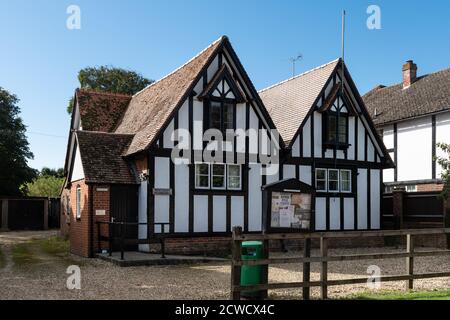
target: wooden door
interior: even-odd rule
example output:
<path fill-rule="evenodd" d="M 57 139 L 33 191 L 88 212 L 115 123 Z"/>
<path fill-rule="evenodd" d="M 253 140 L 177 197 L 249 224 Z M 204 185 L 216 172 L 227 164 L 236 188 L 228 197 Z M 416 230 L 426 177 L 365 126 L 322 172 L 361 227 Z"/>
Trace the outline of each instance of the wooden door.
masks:
<path fill-rule="evenodd" d="M 138 187 L 133 185 L 115 185 L 111 186 L 110 201 L 110 211 L 112 220 L 116 222 L 138 223 Z M 126 225 L 125 239 L 138 239 L 138 225 Z M 114 230 L 114 234 L 117 238 L 121 233 L 121 226 L 115 226 Z M 137 244 L 135 245 L 127 245 L 126 250 L 137 250 Z M 114 250 L 118 250 L 120 247 L 120 241 L 114 241 Z"/>

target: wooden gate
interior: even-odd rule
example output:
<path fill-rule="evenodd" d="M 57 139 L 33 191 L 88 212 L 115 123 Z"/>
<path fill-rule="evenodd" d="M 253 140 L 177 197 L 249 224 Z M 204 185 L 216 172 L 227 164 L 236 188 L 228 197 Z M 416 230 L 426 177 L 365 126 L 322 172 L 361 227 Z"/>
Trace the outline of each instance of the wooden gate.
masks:
<path fill-rule="evenodd" d="M 408 228 L 412 229 L 421 228 L 439 228 L 444 227 L 445 207 L 444 202 L 439 192 L 413 192 L 409 193 L 405 192 L 395 192 L 388 194 L 384 194 L 382 200 L 382 211 L 383 229 L 402 228 Z"/>
<path fill-rule="evenodd" d="M 60 227 L 60 215 L 61 203 L 60 198 L 50 198 L 49 200 L 48 207 L 49 205 L 48 214 L 48 228 L 53 229 L 59 229 Z"/>
<path fill-rule="evenodd" d="M 45 225 L 45 207 L 47 203 L 46 199 L 16 199 L 12 200 L 8 200 L 8 230 L 43 230 Z"/>

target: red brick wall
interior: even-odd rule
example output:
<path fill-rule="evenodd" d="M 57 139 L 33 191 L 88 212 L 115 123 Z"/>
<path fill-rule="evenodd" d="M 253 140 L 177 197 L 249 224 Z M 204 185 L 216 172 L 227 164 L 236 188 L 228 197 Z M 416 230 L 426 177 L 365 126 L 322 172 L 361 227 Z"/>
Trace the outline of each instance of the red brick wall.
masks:
<path fill-rule="evenodd" d="M 443 184 L 418 184 L 417 187 L 417 191 L 420 192 L 428 192 L 435 191 L 439 192 L 443 190 Z"/>
<path fill-rule="evenodd" d="M 84 257 L 89 257 L 90 251 L 90 237 L 92 237 L 93 253 L 94 256 L 99 250 L 98 241 L 98 230 L 97 221 L 109 221 L 110 217 L 110 187 L 107 185 L 86 185 L 83 179 L 72 183 L 70 190 L 70 203 L 71 211 L 69 216 L 70 220 L 69 234 L 70 242 L 70 252 Z M 81 215 L 80 219 L 76 219 L 76 190 L 79 185 L 81 188 Z M 90 203 L 89 198 L 89 188 L 92 188 L 92 202 L 93 208 L 92 212 L 93 216 L 92 225 L 90 228 L 91 220 L 91 212 L 89 207 Z M 101 225 L 101 235 L 108 236 L 108 225 Z M 103 241 L 101 244 L 102 249 L 108 249 L 108 243 Z M 97 210 L 104 210 L 105 215 L 100 215 L 101 213 Z"/>
<path fill-rule="evenodd" d="M 98 230 L 97 221 L 101 221 L 106 222 L 110 220 L 110 185 L 94 185 L 93 188 L 93 212 L 94 216 L 93 237 L 94 254 L 99 251 L 98 240 Z M 100 226 L 101 236 L 108 236 L 109 230 L 107 225 L 101 224 Z M 102 241 L 101 244 L 101 249 L 108 250 L 108 242 Z M 99 213 L 98 210 L 105 210 L 105 215 L 96 215 Z"/>
<path fill-rule="evenodd" d="M 70 204 L 71 208 L 70 219 L 70 231 L 69 235 L 70 243 L 70 253 L 78 255 L 88 257 L 89 255 L 89 202 L 88 198 L 89 194 L 89 186 L 85 184 L 85 180 L 80 180 L 75 182 L 72 182 L 70 190 Z M 76 217 L 76 191 L 79 186 L 81 189 L 81 199 L 80 203 L 81 207 L 81 216 L 78 220 Z"/>
<path fill-rule="evenodd" d="M 204 237 L 182 238 L 174 238 L 166 240 L 166 254 L 172 254 L 199 255 L 227 255 L 231 254 L 231 236 L 229 237 Z M 329 244 L 330 248 L 342 248 L 365 247 L 381 247 L 386 246 L 383 237 L 368 237 L 366 238 L 340 239 L 335 239 Z M 291 240 L 289 241 L 285 241 L 285 247 L 290 250 L 298 250 L 303 248 L 303 240 Z M 281 250 L 281 241 L 277 240 L 270 241 L 270 249 L 276 251 Z M 160 252 L 160 244 L 151 244 L 151 252 Z M 312 242 L 312 248 L 319 248 L 319 240 L 315 239 Z"/>

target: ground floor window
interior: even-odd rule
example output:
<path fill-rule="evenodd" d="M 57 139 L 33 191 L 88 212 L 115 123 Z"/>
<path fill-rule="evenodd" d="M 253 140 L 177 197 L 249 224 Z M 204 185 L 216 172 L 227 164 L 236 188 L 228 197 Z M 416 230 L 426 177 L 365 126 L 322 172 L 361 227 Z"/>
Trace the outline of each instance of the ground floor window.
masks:
<path fill-rule="evenodd" d="M 316 192 L 337 192 L 348 193 L 352 192 L 352 180 L 351 176 L 353 171 L 346 169 L 334 169 L 316 168 Z"/>
<path fill-rule="evenodd" d="M 327 170 L 325 169 L 316 169 L 316 191 L 321 191 L 326 192 L 327 190 Z"/>
<path fill-rule="evenodd" d="M 80 186 L 77 186 L 76 193 L 76 218 L 79 219 L 81 218 L 81 190 Z"/>
<path fill-rule="evenodd" d="M 219 164 L 197 163 L 195 166 L 195 188 L 200 189 L 229 190 L 242 190 L 242 170 L 240 165 L 230 164 Z"/>
<path fill-rule="evenodd" d="M 201 163 L 195 165 L 195 187 L 199 189 L 209 189 L 209 178 L 210 174 L 209 173 L 209 168 L 210 170 L 209 164 Z"/>

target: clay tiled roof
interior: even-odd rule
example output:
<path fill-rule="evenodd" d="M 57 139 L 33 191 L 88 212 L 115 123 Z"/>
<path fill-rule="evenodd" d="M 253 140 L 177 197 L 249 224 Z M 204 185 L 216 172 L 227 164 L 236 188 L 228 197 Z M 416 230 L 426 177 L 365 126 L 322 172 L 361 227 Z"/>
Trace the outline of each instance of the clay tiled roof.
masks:
<path fill-rule="evenodd" d="M 131 96 L 120 94 L 109 93 L 78 89 L 76 92 L 76 98 L 79 108 L 82 128 L 85 130 L 91 131 L 112 132 L 115 128 L 119 120 L 123 115 L 131 99 Z"/>
<path fill-rule="evenodd" d="M 86 182 L 91 183 L 124 184 L 136 184 L 137 180 L 136 176 L 133 172 L 131 165 L 123 159 L 122 154 L 129 146 L 132 140 L 133 135 L 116 134 L 86 131 L 75 131 L 79 147 L 82 163 L 85 176 Z"/>
<path fill-rule="evenodd" d="M 267 88 L 260 91 L 259 94 L 282 137 L 287 145 L 291 142 L 300 126 L 330 77 L 340 60 L 338 59 L 309 71 Z"/>
<path fill-rule="evenodd" d="M 120 122 L 115 133 L 136 134 L 130 146 L 124 155 L 132 155 L 147 148 L 153 141 L 156 135 L 169 119 L 174 110 L 182 103 L 193 86 L 201 73 L 222 43 L 226 40 L 226 37 L 221 37 L 195 57 L 181 67 L 165 77 L 155 82 L 140 92 L 133 96 L 128 108 Z"/>
<path fill-rule="evenodd" d="M 407 88 L 403 89 L 402 83 L 387 87 L 383 86 L 378 86 L 367 93 L 363 97 L 364 102 L 375 124 L 379 125 L 447 110 L 450 110 L 450 68 L 420 77 Z"/>

